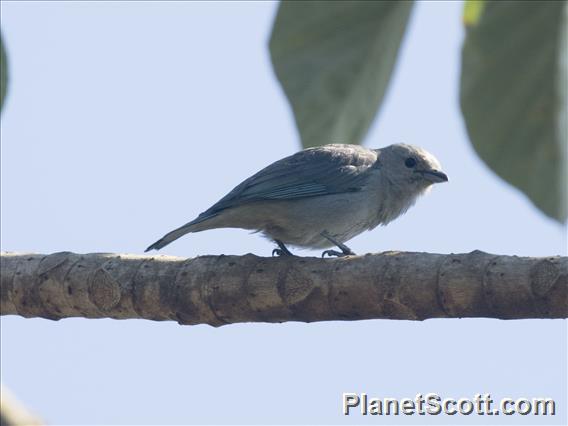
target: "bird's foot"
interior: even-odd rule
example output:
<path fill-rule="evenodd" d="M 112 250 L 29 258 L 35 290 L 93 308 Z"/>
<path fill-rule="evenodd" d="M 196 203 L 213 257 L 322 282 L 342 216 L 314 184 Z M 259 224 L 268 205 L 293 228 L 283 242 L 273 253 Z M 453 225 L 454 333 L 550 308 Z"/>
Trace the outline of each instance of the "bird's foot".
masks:
<path fill-rule="evenodd" d="M 356 255 L 350 248 L 330 235 L 326 230 L 320 234 L 325 238 L 328 239 L 331 243 L 335 244 L 342 251 L 340 252 L 333 250 L 325 250 L 322 254 L 322 259 L 325 255 L 338 257 L 342 257 L 350 255 Z"/>
<path fill-rule="evenodd" d="M 322 252 L 322 256 L 320 257 L 324 258 L 327 255 L 331 257 L 344 257 L 350 255 L 355 255 L 355 254 L 352 250 L 348 249 L 340 252 L 335 250 L 326 250 Z"/>
<path fill-rule="evenodd" d="M 288 249 L 282 241 L 276 239 L 274 240 L 278 246 L 278 248 L 273 249 L 272 254 L 273 258 L 275 256 L 281 257 L 279 256 L 293 256 L 293 255 Z"/>
<path fill-rule="evenodd" d="M 327 255 L 331 257 L 342 257 L 346 255 L 342 252 L 341 252 L 334 250 L 325 250 L 324 252 L 323 250 L 321 257 L 323 258 Z"/>
<path fill-rule="evenodd" d="M 291 256 L 293 256 L 291 252 L 287 251 L 285 251 L 279 248 L 275 248 L 272 252 L 272 257 Z"/>

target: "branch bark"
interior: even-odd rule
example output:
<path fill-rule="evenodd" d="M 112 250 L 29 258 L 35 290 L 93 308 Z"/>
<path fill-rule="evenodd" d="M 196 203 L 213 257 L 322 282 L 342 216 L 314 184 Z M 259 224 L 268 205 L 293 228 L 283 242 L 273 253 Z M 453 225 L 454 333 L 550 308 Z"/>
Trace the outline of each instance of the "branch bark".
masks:
<path fill-rule="evenodd" d="M 55 253 L 50 255 L 5 253 L 1 255 L 1 293 L 0 314 L 56 320 L 69 317 L 165 320 L 174 320 L 181 324 L 209 324 L 215 326 L 243 322 L 262 322 L 352 320 L 377 318 L 415 320 L 435 318 L 485 317 L 507 319 L 568 317 L 568 257 L 535 258 L 496 255 L 475 251 L 467 254 L 439 254 L 392 252 L 334 259 L 289 257 L 269 258 L 253 256 L 205 256 L 189 259 L 161 256 L 155 257 L 131 255 Z"/>

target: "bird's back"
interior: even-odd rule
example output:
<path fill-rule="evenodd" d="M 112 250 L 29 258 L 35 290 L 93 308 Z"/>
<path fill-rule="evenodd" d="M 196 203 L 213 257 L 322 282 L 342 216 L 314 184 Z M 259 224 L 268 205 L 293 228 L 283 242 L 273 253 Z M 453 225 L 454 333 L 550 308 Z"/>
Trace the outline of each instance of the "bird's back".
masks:
<path fill-rule="evenodd" d="M 304 150 L 275 162 L 244 181 L 203 214 L 214 214 L 231 207 L 253 202 L 273 200 L 290 200 L 359 191 L 364 187 L 368 178 L 366 171 L 375 165 L 377 158 L 376 152 L 356 145 L 332 144 Z"/>

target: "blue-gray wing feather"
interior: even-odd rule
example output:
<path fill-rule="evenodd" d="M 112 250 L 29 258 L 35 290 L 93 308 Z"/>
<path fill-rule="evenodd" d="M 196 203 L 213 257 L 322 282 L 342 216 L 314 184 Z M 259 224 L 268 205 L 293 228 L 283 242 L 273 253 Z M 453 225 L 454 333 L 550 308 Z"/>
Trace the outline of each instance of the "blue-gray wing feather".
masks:
<path fill-rule="evenodd" d="M 219 211 L 245 203 L 269 200 L 287 200 L 357 191 L 363 189 L 369 177 L 369 170 L 376 164 L 377 156 L 376 152 L 359 146 L 334 144 L 304 150 L 276 162 L 260 171 L 240 184 L 202 215 L 207 216 L 215 215 Z"/>

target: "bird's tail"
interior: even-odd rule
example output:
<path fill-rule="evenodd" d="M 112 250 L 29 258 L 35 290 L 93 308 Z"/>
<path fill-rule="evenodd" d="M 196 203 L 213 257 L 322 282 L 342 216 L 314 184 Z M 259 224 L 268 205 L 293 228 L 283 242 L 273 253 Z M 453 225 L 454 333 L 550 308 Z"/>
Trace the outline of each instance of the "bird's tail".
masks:
<path fill-rule="evenodd" d="M 204 213 L 194 220 L 168 233 L 163 237 L 148 247 L 145 252 L 152 250 L 159 250 L 174 241 L 186 234 L 192 232 L 196 232 L 204 230 L 209 228 L 207 226 L 203 226 L 203 222 L 204 222 L 213 217 L 217 216 L 217 214 L 206 214 Z"/>

